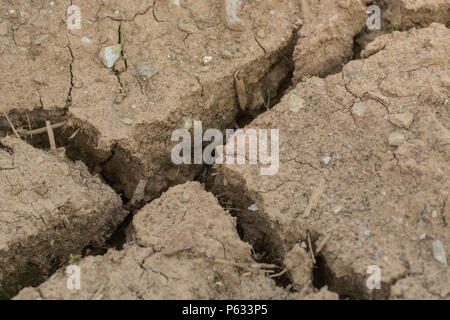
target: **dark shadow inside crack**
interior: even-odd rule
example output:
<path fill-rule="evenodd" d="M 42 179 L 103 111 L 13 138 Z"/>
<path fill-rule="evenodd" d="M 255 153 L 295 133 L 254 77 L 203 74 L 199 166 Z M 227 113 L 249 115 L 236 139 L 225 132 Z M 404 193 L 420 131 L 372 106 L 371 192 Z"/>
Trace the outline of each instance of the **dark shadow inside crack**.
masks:
<path fill-rule="evenodd" d="M 280 102 L 282 98 L 292 86 L 292 82 L 295 66 L 293 59 L 293 55 L 297 39 L 297 37 L 295 33 L 288 45 L 283 49 L 278 62 L 274 63 L 256 86 L 252 86 L 247 94 L 247 98 L 248 104 L 245 110 L 241 109 L 236 117 L 235 121 L 237 128 L 242 128 L 248 125 L 258 116 L 271 109 Z"/>
<path fill-rule="evenodd" d="M 4 114 L 0 114 L 0 138 L 9 135 L 15 134 L 11 126 L 13 126 L 16 131 L 20 136 L 22 140 L 36 148 L 46 151 L 50 150 L 50 142 L 48 132 L 46 128 L 46 121 L 49 121 L 54 135 L 56 146 L 58 148 L 62 148 L 66 146 L 68 142 L 68 139 L 77 129 L 67 125 L 67 118 L 64 110 L 55 111 L 35 110 L 28 112 L 24 112 L 16 110 L 12 110 L 8 112 L 7 117 Z"/>
<path fill-rule="evenodd" d="M 218 172 L 212 169 L 203 181 L 206 190 L 212 193 L 217 199 L 222 208 L 231 215 L 236 218 L 236 230 L 241 240 L 250 244 L 253 250 L 253 257 L 256 262 L 267 264 L 276 265 L 283 269 L 284 253 L 282 242 L 277 233 L 270 225 L 268 219 L 262 212 L 249 210 L 252 205 L 254 205 L 254 201 L 249 197 L 244 189 L 224 185 Z M 273 278 L 277 286 L 285 288 L 292 284 L 291 280 L 287 272 L 281 275 Z"/>

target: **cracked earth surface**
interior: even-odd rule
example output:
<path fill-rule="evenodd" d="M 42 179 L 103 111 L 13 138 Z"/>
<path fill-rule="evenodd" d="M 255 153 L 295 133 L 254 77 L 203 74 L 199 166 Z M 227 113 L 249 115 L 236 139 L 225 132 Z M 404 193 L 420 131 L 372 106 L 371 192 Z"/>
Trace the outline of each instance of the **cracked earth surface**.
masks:
<path fill-rule="evenodd" d="M 226 0 L 38 1 L 9 0 L 0 2 L 0 182 L 0 298 L 33 299 L 450 299 L 450 282 L 445 250 L 449 250 L 450 131 L 449 112 L 450 78 L 449 0 L 301 0 L 253 0 L 237 2 L 237 12 L 231 12 Z M 178 128 L 193 129 L 193 121 L 202 121 L 204 128 L 280 129 L 280 167 L 274 176 L 260 176 L 260 165 L 177 165 L 171 163 L 172 132 Z M 67 290 L 64 270 L 71 263 L 82 268 L 82 290 Z M 381 6 L 382 30 L 367 30 L 367 5 Z M 381 267 L 381 289 L 370 290 L 366 284 L 368 266 Z M 79 6 L 82 16 L 80 30 L 67 29 L 68 7 Z M 58 150 L 51 150 L 45 129 L 46 121 L 62 124 L 54 129 Z M 239 85 L 245 90 L 238 97 Z"/>

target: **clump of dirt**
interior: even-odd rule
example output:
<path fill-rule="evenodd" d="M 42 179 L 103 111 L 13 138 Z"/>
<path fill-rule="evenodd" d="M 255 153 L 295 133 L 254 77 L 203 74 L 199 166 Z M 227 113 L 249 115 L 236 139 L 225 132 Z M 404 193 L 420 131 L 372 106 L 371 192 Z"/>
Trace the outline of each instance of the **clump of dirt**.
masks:
<path fill-rule="evenodd" d="M 236 13 L 243 25 L 237 30 L 229 25 L 224 17 L 224 1 L 182 1 L 179 6 L 169 1 L 140 2 L 133 14 L 122 10 L 128 5 L 123 2 L 108 4 L 87 3 L 83 1 L 73 1 L 87 16 L 93 16 L 82 30 L 73 30 L 68 36 L 74 60 L 72 67 L 73 80 L 72 101 L 69 109 L 70 117 L 81 130 L 77 137 L 68 145 L 68 153 L 72 159 L 81 159 L 92 168 L 100 166 L 103 175 L 116 190 L 130 200 L 140 180 L 147 180 L 146 197 L 147 202 L 159 195 L 170 186 L 193 179 L 202 167 L 183 166 L 175 167 L 170 160 L 170 153 L 174 144 L 170 139 L 173 131 L 180 128 L 191 129 L 195 120 L 201 120 L 205 126 L 222 129 L 233 126 L 238 112 L 257 113 L 265 108 L 269 100 L 274 101 L 280 88 L 293 71 L 293 64 L 287 58 L 295 43 L 295 21 L 298 5 L 291 1 L 268 1 L 244 2 Z M 124 60 L 121 67 L 106 68 L 103 61 L 106 47 L 119 51 L 117 63 Z M 237 75 L 243 82 L 247 104 L 240 105 L 236 98 L 235 79 Z M 113 13 L 108 7 L 116 8 Z"/>
<path fill-rule="evenodd" d="M 312 0 L 306 0 L 301 2 L 302 22 L 303 26 L 298 32 L 298 41 L 294 52 L 295 70 L 293 82 L 296 83 L 305 77 L 316 76 L 325 76 L 330 74 L 339 72 L 344 64 L 349 61 L 353 54 L 353 38 L 366 26 L 367 16 L 365 8 L 360 2 L 353 0 L 326 1 Z"/>
<path fill-rule="evenodd" d="M 134 240 L 121 251 L 110 250 L 106 255 L 87 258 L 78 263 L 83 279 L 81 290 L 71 291 L 66 288 L 66 278 L 57 274 L 36 289 L 30 288 L 25 289 L 14 299 L 200 299 L 291 299 L 300 297 L 298 293 L 292 293 L 276 286 L 274 280 L 268 277 L 274 271 L 272 266 L 256 263 L 251 256 L 251 247 L 240 240 L 236 231 L 236 220 L 222 209 L 213 195 L 204 191 L 199 182 L 192 182 L 172 188 L 143 209 L 133 218 Z M 306 295 L 307 298 L 323 297 L 338 298 L 331 293 L 324 290 Z"/>
<path fill-rule="evenodd" d="M 0 298 L 10 298 L 25 286 L 40 286 L 23 290 L 17 298 L 63 299 L 268 299 L 405 298 L 449 299 L 449 275 L 446 254 L 450 246 L 448 230 L 449 150 L 449 0 L 251 0 L 184 0 L 34 1 L 16 0 L 0 3 L 0 138 L 14 134 L 28 143 L 9 137 L 0 142 L 0 285 Z M 274 176 L 260 176 L 261 165 L 175 165 L 171 159 L 173 130 L 185 128 L 192 132 L 194 121 L 202 121 L 204 129 L 252 128 L 280 130 L 280 167 Z M 67 290 L 65 273 L 54 271 L 69 262 L 80 265 L 83 281 L 81 291 Z M 368 30 L 366 9 L 370 4 L 381 7 L 382 30 Z M 81 9 L 81 29 L 68 29 L 71 16 L 67 9 L 73 5 Z M 369 289 L 367 280 L 374 268 L 381 270 L 381 289 Z M 58 150 L 51 150 L 45 121 L 53 125 Z M 191 180 L 203 182 L 207 192 Z M 75 262 L 86 253 L 97 254 Z"/>
<path fill-rule="evenodd" d="M 255 245 L 267 240 L 273 259 L 281 260 L 297 244 L 312 242 L 306 248 L 314 253 L 316 283 L 326 284 L 342 297 L 361 298 L 394 298 L 399 297 L 430 298 L 448 298 L 449 269 L 443 256 L 450 246 L 447 221 L 450 213 L 447 205 L 449 188 L 447 176 L 450 169 L 448 164 L 449 118 L 449 30 L 443 25 L 433 24 L 428 28 L 382 36 L 368 46 L 363 60 L 352 61 L 343 67 L 342 72 L 324 79 L 312 78 L 299 84 L 283 98 L 281 103 L 252 122 L 247 128 L 280 128 L 280 171 L 275 176 L 260 176 L 259 166 L 237 165 L 220 165 L 212 189 L 218 195 L 231 200 L 230 207 L 234 207 L 246 240 Z M 381 268 L 381 290 L 371 290 L 366 286 L 367 270 L 372 264 Z M 437 241 L 443 245 L 436 248 Z"/>
<path fill-rule="evenodd" d="M 378 36 L 396 31 L 407 30 L 414 27 L 419 28 L 427 27 L 434 22 L 446 24 L 450 24 L 450 3 L 445 0 L 394 0 L 390 1 L 382 0 L 350 0 L 328 1 L 306 0 L 301 2 L 301 23 L 303 27 L 297 31 L 299 40 L 295 49 L 293 58 L 296 64 L 293 82 L 295 83 L 312 76 L 324 77 L 328 75 L 340 72 L 342 66 L 352 59 L 359 59 L 366 46 Z M 366 25 L 369 19 L 365 9 L 374 4 L 380 8 L 381 29 L 369 29 Z"/>
<path fill-rule="evenodd" d="M 71 255 L 79 255 L 86 246 L 101 247 L 106 239 L 126 215 L 119 197 L 110 187 L 102 183 L 100 179 L 91 175 L 83 163 L 73 163 L 37 149 L 15 138 L 10 137 L 2 140 L 0 146 L 0 298 L 11 298 L 23 287 L 39 284 L 56 271 L 58 267 L 69 261 Z"/>

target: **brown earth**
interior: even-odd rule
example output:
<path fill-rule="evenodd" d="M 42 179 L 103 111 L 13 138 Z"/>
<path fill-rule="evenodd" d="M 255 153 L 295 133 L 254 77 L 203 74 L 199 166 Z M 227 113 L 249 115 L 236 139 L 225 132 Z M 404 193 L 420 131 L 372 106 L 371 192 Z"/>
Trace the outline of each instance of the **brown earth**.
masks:
<path fill-rule="evenodd" d="M 121 251 L 110 250 L 105 256 L 89 257 L 79 263 L 83 279 L 81 289 L 77 291 L 69 291 L 66 286 L 67 278 L 57 273 L 45 283 L 37 288 L 25 288 L 15 299 L 203 299 L 292 299 L 304 297 L 276 286 L 275 281 L 266 275 L 273 271 L 270 266 L 256 263 L 251 256 L 251 246 L 240 240 L 236 230 L 236 220 L 223 210 L 213 195 L 204 191 L 199 182 L 190 182 L 171 189 L 136 214 L 132 224 L 135 230 L 134 239 Z M 324 290 L 309 294 L 306 298 L 321 296 L 337 299 L 337 295 Z"/>
<path fill-rule="evenodd" d="M 293 58 L 295 62 L 295 71 L 293 81 L 296 83 L 302 78 L 310 76 L 322 76 L 339 71 L 342 67 L 353 55 L 353 39 L 365 26 L 368 18 L 365 11 L 365 6 L 359 4 L 352 0 L 329 1 L 311 0 L 301 1 L 301 9 L 304 25 L 298 32 L 298 40 L 294 53 Z"/>
<path fill-rule="evenodd" d="M 28 286 L 17 298 L 69 299 L 92 298 L 115 299 L 264 299 L 407 298 L 449 299 L 450 284 L 445 252 L 450 246 L 448 223 L 449 158 L 450 0 L 235 0 L 110 0 L 106 1 L 58 0 L 11 0 L 0 2 L 0 136 L 19 135 L 27 144 L 9 136 L 0 143 L 0 218 L 0 240 L 0 298 L 11 298 L 22 288 Z M 172 132 L 178 128 L 192 129 L 195 120 L 201 120 L 204 128 L 278 128 L 280 132 L 280 168 L 275 176 L 261 176 L 256 165 L 176 166 L 171 162 Z M 64 267 L 75 263 L 82 267 L 82 290 L 72 291 L 66 289 Z M 382 30 L 368 30 L 366 6 L 377 4 L 382 12 Z M 369 290 L 366 285 L 368 267 L 381 266 L 382 290 Z M 67 29 L 69 5 L 79 6 L 82 15 L 80 31 Z M 58 125 L 54 130 L 57 151 L 51 151 L 45 120 Z M 192 179 L 204 183 L 207 193 Z"/>
<path fill-rule="evenodd" d="M 23 286 L 37 285 L 53 273 L 62 264 L 69 262 L 72 256 L 78 256 L 87 245 L 102 247 L 104 242 L 126 215 L 119 196 L 108 186 L 103 183 L 99 177 L 91 175 L 84 164 L 80 162 L 73 163 L 37 149 L 13 137 L 8 137 L 0 141 L 0 298 L 10 297 L 18 292 Z"/>
<path fill-rule="evenodd" d="M 450 246 L 448 223 L 450 212 L 448 207 L 450 138 L 449 123 L 449 85 L 450 31 L 442 25 L 434 24 L 430 28 L 381 36 L 367 47 L 363 60 L 356 60 L 345 65 L 342 72 L 325 78 L 312 78 L 305 82 L 301 82 L 273 109 L 254 120 L 247 128 L 280 128 L 280 170 L 275 176 L 260 176 L 259 166 L 237 165 L 220 165 L 212 187 L 217 194 L 227 194 L 231 207 L 241 208 L 236 214 L 243 229 L 243 238 L 255 247 L 268 249 L 272 260 L 280 261 L 296 243 L 306 242 L 308 234 L 317 247 L 322 241 L 326 241 L 317 258 L 317 270 L 321 281 L 329 285 L 331 290 L 352 298 L 394 298 L 404 296 L 418 298 L 449 298 L 449 270 L 447 264 L 433 259 L 433 242 L 440 241 L 446 249 Z M 382 290 L 370 292 L 365 285 L 366 269 L 371 265 L 379 265 L 382 271 Z M 259 210 L 253 212 L 247 209 L 254 203 Z M 400 290 L 398 283 L 406 283 Z"/>
<path fill-rule="evenodd" d="M 294 66 L 282 59 L 293 47 L 296 14 L 299 10 L 293 1 L 259 1 L 245 2 L 240 12 L 240 17 L 246 26 L 242 31 L 232 31 L 222 22 L 222 1 L 204 0 L 184 3 L 179 7 L 168 1 L 156 1 L 150 5 L 145 1 L 139 1 L 130 13 L 126 1 L 113 1 L 107 6 L 88 5 L 86 1 L 73 1 L 82 11 L 94 16 L 81 31 L 74 31 L 68 36 L 74 59 L 72 68 L 73 78 L 72 102 L 69 112 L 74 123 L 82 129 L 70 152 L 71 157 L 81 159 L 93 167 L 102 163 L 104 176 L 127 198 L 131 198 L 139 180 L 147 180 L 146 201 L 153 199 L 170 186 L 193 179 L 199 170 L 191 167 L 175 167 L 170 160 L 170 153 L 174 145 L 170 140 L 172 132 L 178 128 L 191 129 L 194 120 L 201 120 L 205 126 L 221 128 L 232 126 L 240 109 L 236 99 L 234 75 L 238 71 L 246 86 L 248 98 L 248 112 L 257 112 L 267 100 L 266 91 L 274 98 L 283 82 Z M 97 59 L 99 48 L 119 44 L 119 28 L 124 40 L 123 49 L 124 68 L 114 72 L 104 67 Z M 276 71 L 276 81 L 270 81 L 271 87 L 260 88 L 261 79 L 270 75 L 271 67 Z M 116 17 L 109 6 L 120 12 Z M 83 37 L 87 37 L 91 43 L 83 43 Z M 208 57 L 213 59 L 209 62 L 203 62 Z"/>

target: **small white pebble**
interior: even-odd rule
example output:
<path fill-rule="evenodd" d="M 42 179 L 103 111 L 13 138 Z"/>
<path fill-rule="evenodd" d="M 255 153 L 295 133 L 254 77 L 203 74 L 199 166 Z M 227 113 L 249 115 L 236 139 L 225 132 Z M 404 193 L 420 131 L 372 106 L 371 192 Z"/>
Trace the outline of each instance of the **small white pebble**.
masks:
<path fill-rule="evenodd" d="M 322 162 L 326 165 L 327 165 L 331 162 L 332 158 L 329 156 L 322 158 Z"/>
<path fill-rule="evenodd" d="M 105 67 L 109 68 L 113 67 L 115 62 L 121 57 L 122 46 L 118 44 L 117 45 L 109 46 L 102 49 L 99 54 L 99 57 Z"/>
<path fill-rule="evenodd" d="M 49 4 L 51 5 L 49 6 L 54 6 L 55 4 L 54 0 L 53 2 L 52 0 Z"/>
<path fill-rule="evenodd" d="M 433 218 L 437 218 L 438 216 L 438 214 L 436 210 L 433 210 L 432 212 L 432 216 Z"/>
<path fill-rule="evenodd" d="M 253 204 L 247 208 L 249 209 L 247 210 L 255 212 L 256 211 L 259 209 L 257 205 L 255 204 Z"/>
<path fill-rule="evenodd" d="M 434 258 L 439 262 L 445 265 L 447 265 L 447 263 L 446 254 L 443 246 L 440 240 L 434 240 L 432 244 L 433 254 Z"/>
<path fill-rule="evenodd" d="M 202 61 L 204 65 L 209 65 L 211 62 L 213 58 L 212 56 L 206 56 L 202 58 Z"/>

